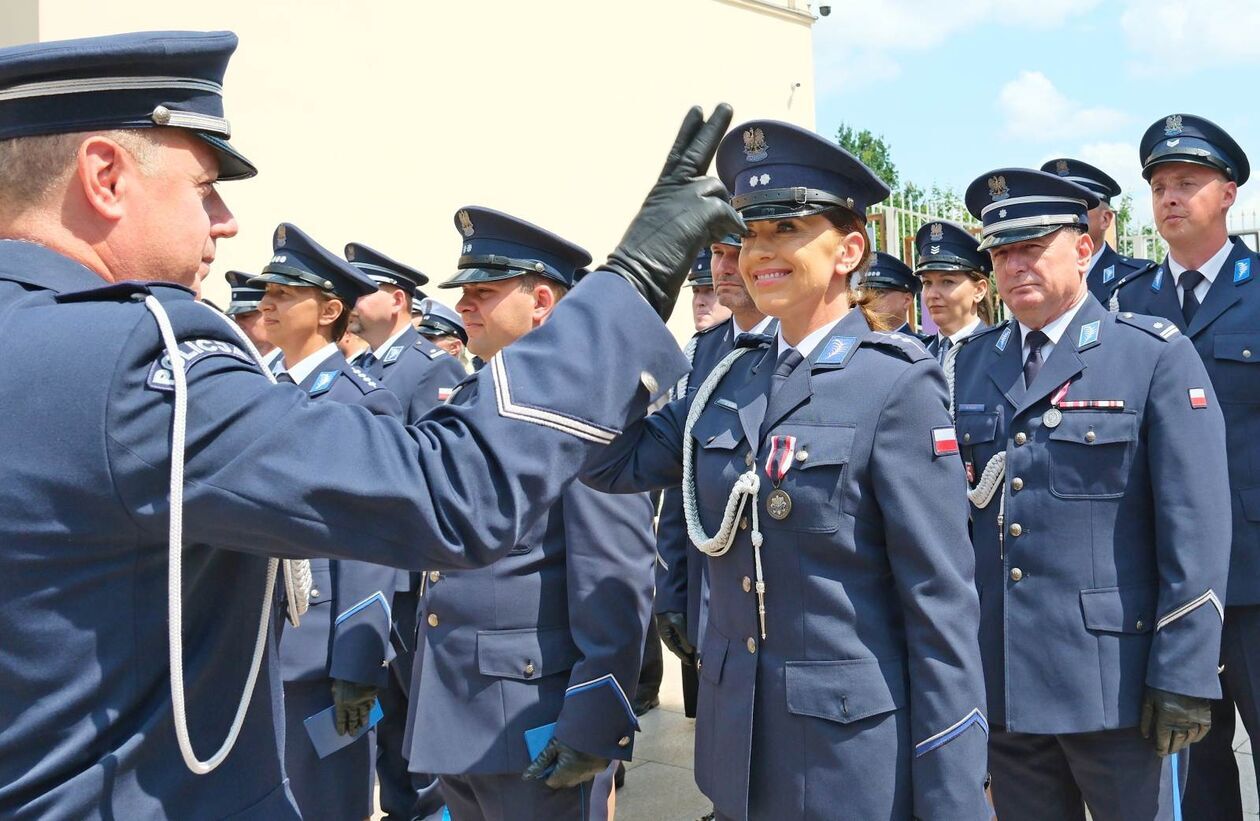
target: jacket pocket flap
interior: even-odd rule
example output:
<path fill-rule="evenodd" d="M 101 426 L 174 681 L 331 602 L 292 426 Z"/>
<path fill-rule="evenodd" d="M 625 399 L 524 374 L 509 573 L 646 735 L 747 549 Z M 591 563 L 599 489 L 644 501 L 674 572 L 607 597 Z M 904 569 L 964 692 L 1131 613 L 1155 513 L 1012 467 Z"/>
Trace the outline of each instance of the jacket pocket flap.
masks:
<path fill-rule="evenodd" d="M 793 461 L 793 469 L 806 470 L 811 468 L 849 463 L 855 437 L 855 427 L 851 425 L 811 424 L 793 423 L 779 426 L 775 431 L 775 435 L 788 435 L 796 437 L 796 457 Z M 805 458 L 799 458 L 803 453 Z"/>
<path fill-rule="evenodd" d="M 812 716 L 845 724 L 904 707 L 906 692 L 903 660 L 858 659 L 834 661 L 787 661 L 785 671 L 787 706 L 791 714 Z"/>
<path fill-rule="evenodd" d="M 698 671 L 701 677 L 715 684 L 720 683 L 725 659 L 728 651 L 729 641 L 715 630 L 710 627 L 706 632 L 698 660 L 699 667 Z"/>
<path fill-rule="evenodd" d="M 1136 412 L 1129 410 L 1121 411 L 1064 411 L 1059 425 L 1050 432 L 1050 440 L 1073 442 L 1088 445 L 1099 445 L 1129 442 L 1137 439 L 1138 428 Z"/>
<path fill-rule="evenodd" d="M 579 654 L 567 629 L 563 628 L 535 629 L 526 628 L 477 632 L 477 654 L 479 673 L 495 677 L 529 680 L 570 670 L 578 660 Z"/>
<path fill-rule="evenodd" d="M 311 590 L 309 604 L 314 605 L 331 603 L 335 599 L 330 569 L 326 562 L 320 567 L 313 560 L 311 570 Z"/>
<path fill-rule="evenodd" d="M 1255 363 L 1260 362 L 1260 334 L 1242 333 L 1228 333 L 1226 334 L 1216 334 L 1213 339 L 1213 350 L 1214 358 L 1224 360 L 1246 363 Z"/>
<path fill-rule="evenodd" d="M 995 438 L 999 415 L 995 412 L 958 412 L 955 427 L 959 445 L 970 446 L 992 442 Z"/>
<path fill-rule="evenodd" d="M 744 439 L 743 431 L 737 412 L 718 406 L 710 406 L 705 410 L 692 429 L 692 435 L 703 449 L 730 450 L 736 448 Z"/>
<path fill-rule="evenodd" d="M 1142 633 L 1151 631 L 1155 625 L 1155 610 L 1157 595 L 1156 584 L 1086 589 L 1081 591 L 1081 603 L 1085 627 L 1090 630 L 1121 633 Z"/>

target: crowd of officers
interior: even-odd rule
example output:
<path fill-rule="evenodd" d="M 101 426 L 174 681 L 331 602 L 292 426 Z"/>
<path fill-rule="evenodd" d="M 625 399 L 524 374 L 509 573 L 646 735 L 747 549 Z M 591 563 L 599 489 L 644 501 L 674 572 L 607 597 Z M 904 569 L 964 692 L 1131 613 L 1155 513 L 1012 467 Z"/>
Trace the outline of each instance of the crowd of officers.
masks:
<path fill-rule="evenodd" d="M 427 275 L 359 242 L 335 254 L 289 222 L 275 228 L 270 259 L 255 273 L 231 272 L 228 316 L 195 297 L 220 240 L 237 231 L 215 183 L 257 173 L 229 140 L 220 85 L 236 36 L 166 31 L 0 49 L 0 336 L 11 356 L 0 374 L 0 590 L 0 816 L 11 818 L 366 818 L 376 779 L 389 818 L 604 819 L 653 691 L 635 692 L 655 633 L 682 662 L 687 713 L 696 717 L 695 778 L 720 819 L 1085 819 L 1241 818 L 1232 744 L 1235 709 L 1252 735 L 1259 730 L 1260 458 L 1253 458 L 1260 404 L 1257 255 L 1226 232 L 1226 214 L 1250 173 L 1245 153 L 1224 130 L 1197 115 L 1171 114 L 1146 130 L 1139 157 L 1168 255 L 1161 264 L 1119 256 L 1102 240 L 1119 187 L 1103 171 L 1071 158 L 981 174 L 965 193 L 981 231 L 930 221 L 916 235 L 913 267 L 870 249 L 865 214 L 890 191 L 868 167 L 829 140 L 787 123 L 758 119 L 730 129 L 730 107 L 688 112 L 659 179 L 608 261 L 524 219 L 476 205 L 455 213 L 457 310 L 424 297 Z M 698 331 L 681 353 L 663 325 L 689 273 Z M 939 331 L 919 336 L 905 320 L 918 293 Z M 1013 318 L 995 322 L 996 296 Z"/>

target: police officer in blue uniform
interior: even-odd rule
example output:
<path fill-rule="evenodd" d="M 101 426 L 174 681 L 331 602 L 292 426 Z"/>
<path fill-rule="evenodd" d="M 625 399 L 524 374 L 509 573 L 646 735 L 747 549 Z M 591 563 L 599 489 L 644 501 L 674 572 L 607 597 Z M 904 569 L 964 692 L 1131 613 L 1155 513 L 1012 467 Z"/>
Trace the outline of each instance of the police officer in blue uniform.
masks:
<path fill-rule="evenodd" d="M 882 252 L 875 252 L 872 256 L 867 269 L 862 276 L 861 287 L 872 293 L 871 309 L 900 321 L 894 328 L 898 333 L 917 338 L 926 343 L 927 339 L 922 337 L 910 328 L 909 319 L 915 300 L 922 289 L 922 282 L 909 267 L 892 255 Z"/>
<path fill-rule="evenodd" d="M 278 649 L 285 707 L 285 769 L 303 819 L 348 819 L 369 817 L 373 810 L 375 734 L 370 732 L 323 758 L 307 732 L 305 722 L 332 707 L 339 733 L 353 734 L 363 726 L 387 675 L 387 663 L 392 658 L 390 602 L 399 572 L 393 568 L 359 561 L 311 558 L 310 608 L 297 624 L 279 619 Z M 400 418 L 402 411 L 397 399 L 364 371 L 348 363 L 333 340 L 343 337 L 352 307 L 360 297 L 377 291 L 377 283 L 322 247 L 295 226 L 284 223 L 273 234 L 273 257 L 249 284 L 266 289 L 259 307 L 268 333 L 284 353 L 281 381 L 296 384 L 312 398 L 360 406 L 372 413 Z"/>
<path fill-rule="evenodd" d="M 968 475 L 981 612 L 981 642 L 993 729 L 989 759 L 995 808 L 998 818 L 1084 820 L 1086 804 L 1095 821 L 1174 819 L 1177 807 L 1180 751 L 1209 729 L 1209 699 L 1218 695 L 1217 663 L 1230 541 L 1224 429 L 1219 403 L 1192 346 L 1171 322 L 1133 313 L 1110 314 L 1088 291 L 1085 280 L 1093 250 L 1085 225 L 1098 200 L 1092 192 L 1056 175 L 1030 169 L 999 169 L 977 178 L 966 191 L 967 208 L 983 222 L 981 247 L 991 253 L 1000 295 L 1015 318 L 967 339 L 945 363 L 952 382 L 957 431 Z"/>
<path fill-rule="evenodd" d="M 466 374 L 461 366 L 411 325 L 411 305 L 426 298 L 420 288 L 430 281 L 425 274 L 366 245 L 351 242 L 344 247 L 345 259 L 379 285 L 379 290 L 360 299 L 354 308 L 356 330 L 372 347 L 356 361 L 398 397 L 404 409 L 404 421 L 413 423 L 443 401 Z M 410 674 L 413 662 L 420 574 L 399 572 L 391 610 L 402 650 L 392 664 L 393 674 L 380 694 L 384 716 L 378 728 L 380 755 L 381 808 L 388 818 L 424 818 L 441 810 L 442 802 L 433 778 L 409 771 L 403 752 Z"/>
<path fill-rule="evenodd" d="M 263 329 L 262 316 L 259 310 L 259 305 L 264 293 L 264 288 L 250 286 L 246 284 L 253 275 L 238 271 L 229 271 L 224 275 L 230 287 L 230 302 L 225 312 L 245 334 L 269 366 L 283 355 L 274 344 L 268 340 Z"/>
<path fill-rule="evenodd" d="M 457 359 L 463 366 L 466 359 L 467 333 L 458 312 L 433 299 L 422 300 L 415 326 L 418 333 Z"/>
<path fill-rule="evenodd" d="M 979 241 L 962 226 L 946 221 L 935 221 L 922 225 L 915 235 L 916 256 L 915 273 L 922 283 L 924 309 L 938 326 L 938 331 L 924 340 L 928 351 L 942 363 L 950 348 L 962 340 L 991 326 L 993 316 L 989 277 L 991 267 L 988 255 L 979 249 Z"/>
<path fill-rule="evenodd" d="M 826 138 L 785 123 L 755 120 L 733 130 L 718 151 L 718 170 L 749 228 L 740 253 L 740 272 L 759 309 L 781 321 L 773 342 L 735 350 L 717 365 L 701 387 L 632 427 L 591 465 L 589 482 L 622 491 L 682 483 L 690 538 L 709 557 L 710 607 L 698 660 L 701 682 L 696 734 L 696 781 L 722 819 L 857 818 L 988 819 L 983 789 L 987 730 L 978 640 L 979 612 L 964 505 L 965 480 L 953 436 L 943 373 L 916 339 L 878 330 L 879 316 L 850 303 L 849 276 L 867 261 L 866 208 L 888 196 L 888 187 L 858 160 Z"/>
<path fill-rule="evenodd" d="M 653 549 L 651 504 L 646 495 L 619 497 L 600 493 L 578 482 L 570 486 L 547 515 L 519 534 L 506 559 L 489 568 L 451 572 L 430 571 L 426 576 L 408 730 L 408 757 L 413 770 L 438 773 L 442 793 L 454 821 L 606 818 L 615 761 L 630 759 L 637 722 L 631 708 L 651 602 Z M 573 283 L 575 270 L 591 261 L 587 251 L 526 221 L 486 208 L 468 207 L 459 210 L 454 221 L 463 241 L 458 273 L 440 287 L 463 289 L 459 303 L 473 352 L 494 361 L 502 350 L 509 354 L 522 335 L 544 325 Z M 465 382 L 457 395 L 480 387 Z"/>
<path fill-rule="evenodd" d="M 685 715 L 695 718 L 699 681 L 695 667 L 696 650 L 700 645 L 707 613 L 708 581 L 705 555 L 693 549 L 686 531 L 681 492 L 677 487 L 664 490 L 657 526 L 656 623 L 661 641 L 682 663 L 682 681 Z M 731 318 L 694 335 L 683 351 L 692 365 L 692 370 L 674 389 L 675 398 L 694 394 L 717 363 L 735 347 L 737 342 L 754 334 L 771 335 L 777 330 L 777 320 L 762 314 L 749 294 L 739 273 L 740 236 L 732 234 L 715 243 L 698 258 L 696 268 L 709 270 L 720 303 L 732 312 Z"/>
<path fill-rule="evenodd" d="M 465 400 L 440 407 L 414 427 L 336 402 L 314 401 L 296 385 L 273 385 L 230 320 L 194 300 L 191 287 L 237 228 L 214 183 L 253 175 L 253 167 L 226 139 L 221 80 L 237 39 L 230 33 L 151 32 L 0 48 L 0 173 L 48 174 L 49 186 L 0 184 L 0 341 L 10 358 L 0 373 L 0 535 L 4 606 L 0 611 L 0 815 L 11 819 L 199 817 L 297 819 L 281 756 L 281 690 L 269 622 L 276 555 L 343 558 L 443 570 L 492 563 L 557 502 L 580 464 L 636 419 L 686 365 L 664 323 L 697 248 L 739 225 L 716 179 L 700 177 L 731 117 L 724 106 L 707 123 L 698 109 L 689 112 L 660 177 L 611 258 L 569 294 L 548 323 L 493 359 Z M 30 163 L 52 151 L 67 164 Z M 583 357 L 557 357 L 555 351 L 581 348 Z M 59 379 L 47 380 L 49 362 L 57 363 Z"/>
<path fill-rule="evenodd" d="M 1260 273 L 1260 257 L 1227 231 L 1227 213 L 1249 176 L 1249 161 L 1239 144 L 1223 129 L 1200 116 L 1174 113 L 1150 125 L 1140 143 L 1144 177 L 1150 182 L 1155 223 L 1170 250 L 1161 264 L 1126 277 L 1115 289 L 1114 302 L 1120 311 L 1153 314 L 1176 326 L 1193 343 L 1208 372 L 1224 413 L 1228 447 L 1229 490 L 1227 498 L 1232 522 L 1232 548 L 1221 657 L 1223 698 L 1212 704 L 1213 731 L 1193 752 L 1185 799 L 1186 818 L 1212 820 L 1241 818 L 1242 806 L 1233 746 L 1236 709 L 1251 739 L 1260 737 L 1260 613 L 1260 462 L 1253 457 L 1257 451 L 1256 420 L 1260 418 L 1260 373 L 1251 364 L 1260 358 L 1260 288 L 1252 282 Z"/>
<path fill-rule="evenodd" d="M 1123 192 L 1120 185 L 1109 175 L 1092 165 L 1073 158 L 1059 158 L 1048 161 L 1041 166 L 1042 171 L 1055 174 L 1088 189 L 1098 198 L 1099 204 L 1090 210 L 1088 231 L 1095 249 L 1088 275 L 1087 284 L 1091 294 L 1101 303 L 1106 304 L 1116 282 L 1155 264 L 1149 260 L 1125 256 L 1116 252 L 1106 240 L 1106 234 L 1116 220 L 1112 200 Z"/>

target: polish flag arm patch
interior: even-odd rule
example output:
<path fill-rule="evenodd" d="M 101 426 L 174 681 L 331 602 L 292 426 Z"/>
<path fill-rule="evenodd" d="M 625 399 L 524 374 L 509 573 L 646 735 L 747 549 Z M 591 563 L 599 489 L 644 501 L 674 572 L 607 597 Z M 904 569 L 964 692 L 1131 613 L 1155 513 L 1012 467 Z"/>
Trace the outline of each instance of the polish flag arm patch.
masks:
<path fill-rule="evenodd" d="M 954 427 L 938 427 L 932 429 L 932 443 L 934 456 L 940 456 L 958 454 L 959 450 L 956 433 Z"/>
<path fill-rule="evenodd" d="M 1206 409 L 1208 406 L 1208 400 L 1206 394 L 1205 389 L 1201 388 L 1190 388 L 1188 393 L 1191 407 L 1195 409 Z"/>

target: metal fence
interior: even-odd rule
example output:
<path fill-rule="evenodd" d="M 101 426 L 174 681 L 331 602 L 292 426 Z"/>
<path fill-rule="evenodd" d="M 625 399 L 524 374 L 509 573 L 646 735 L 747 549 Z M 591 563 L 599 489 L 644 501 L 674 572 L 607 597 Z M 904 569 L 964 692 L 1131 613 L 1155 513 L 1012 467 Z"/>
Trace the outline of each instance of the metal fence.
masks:
<path fill-rule="evenodd" d="M 1167 245 L 1152 226 L 1147 226 L 1141 233 L 1121 236 L 1117 238 L 1117 251 L 1122 254 L 1142 259 L 1163 260 L 1167 252 Z M 1253 209 L 1243 211 L 1233 211 L 1228 214 L 1227 225 L 1229 233 L 1240 238 L 1254 251 L 1260 252 L 1260 209 Z"/>

